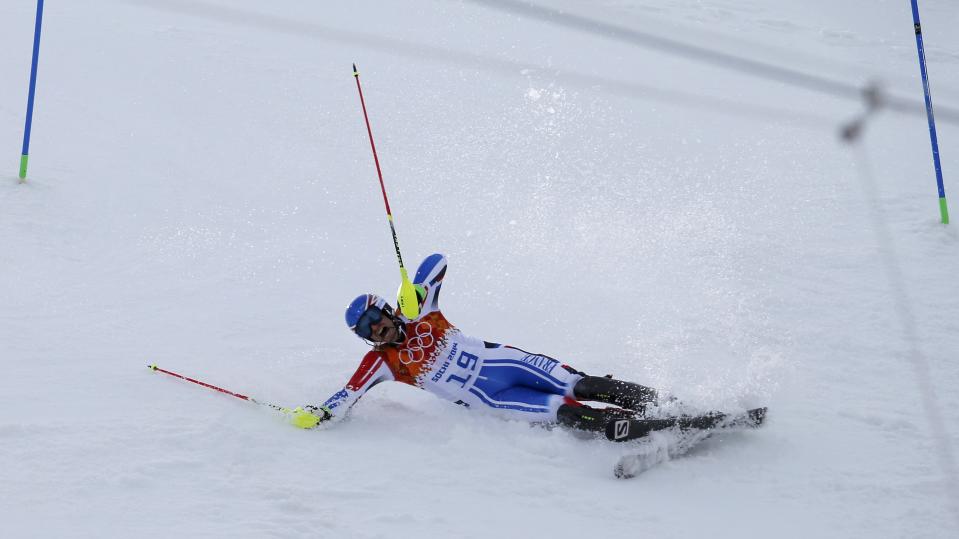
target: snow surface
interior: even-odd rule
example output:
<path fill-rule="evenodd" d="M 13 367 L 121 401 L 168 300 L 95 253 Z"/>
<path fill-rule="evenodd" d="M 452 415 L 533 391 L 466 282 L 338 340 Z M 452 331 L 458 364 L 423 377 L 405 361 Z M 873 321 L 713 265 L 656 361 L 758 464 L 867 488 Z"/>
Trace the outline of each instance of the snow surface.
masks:
<path fill-rule="evenodd" d="M 883 111 L 870 120 L 860 146 L 842 145 L 837 127 L 861 112 L 862 104 L 466 1 L 342 2 L 222 0 L 95 0 L 46 3 L 29 181 L 16 181 L 36 3 L 21 0 L 0 2 L 0 146 L 8 157 L 0 184 L 0 537 L 17 537 L 955 537 L 959 524 L 959 232 L 940 224 L 925 114 Z M 298 431 L 273 412 L 145 369 L 151 363 L 283 406 L 319 402 L 344 384 L 366 349 L 343 325 L 342 309 L 359 292 L 391 293 L 398 283 L 395 261 L 351 70 L 358 63 L 405 260 L 411 268 L 432 251 L 448 254 L 450 266 L 441 302 L 449 319 L 470 334 L 556 356 L 589 373 L 610 373 L 665 389 L 704 409 L 769 405 L 769 424 L 761 430 L 715 436 L 691 454 L 625 482 L 612 478 L 612 465 L 627 447 L 475 415 L 399 383 L 376 388 L 354 408 L 351 421 L 325 431 Z M 876 79 L 895 95 L 922 100 L 911 17 L 907 0 L 612 0 L 568 1 L 552 7 L 685 43 L 860 85 Z M 959 7 L 953 0 L 921 1 L 933 97 L 942 108 L 959 106 Z M 959 221 L 959 126 L 939 120 L 945 186 Z"/>

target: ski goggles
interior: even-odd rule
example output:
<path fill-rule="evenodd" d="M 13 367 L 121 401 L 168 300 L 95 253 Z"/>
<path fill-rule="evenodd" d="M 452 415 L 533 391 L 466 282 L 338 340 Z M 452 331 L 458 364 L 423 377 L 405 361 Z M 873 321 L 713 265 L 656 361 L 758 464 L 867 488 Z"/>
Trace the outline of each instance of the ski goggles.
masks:
<path fill-rule="evenodd" d="M 381 321 L 383 317 L 383 313 L 381 309 L 375 306 L 371 306 L 360 316 L 354 329 L 355 333 L 363 339 L 370 339 L 372 334 L 372 325 Z"/>

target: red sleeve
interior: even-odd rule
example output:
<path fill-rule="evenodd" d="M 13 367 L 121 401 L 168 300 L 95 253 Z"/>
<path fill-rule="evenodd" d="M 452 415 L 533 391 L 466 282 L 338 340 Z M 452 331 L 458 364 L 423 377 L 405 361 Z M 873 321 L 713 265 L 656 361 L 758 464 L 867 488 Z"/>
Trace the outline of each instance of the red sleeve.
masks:
<path fill-rule="evenodd" d="M 364 357 L 356 371 L 347 384 L 346 388 L 352 391 L 360 391 L 374 376 L 379 370 L 385 367 L 389 370 L 385 360 L 385 353 L 374 350 L 367 353 Z"/>
<path fill-rule="evenodd" d="M 345 387 L 329 398 L 324 404 L 330 411 L 335 421 L 343 418 L 348 410 L 352 407 L 361 396 L 373 386 L 382 381 L 396 380 L 385 359 L 385 353 L 378 351 L 370 351 L 364 357 L 359 366 Z"/>

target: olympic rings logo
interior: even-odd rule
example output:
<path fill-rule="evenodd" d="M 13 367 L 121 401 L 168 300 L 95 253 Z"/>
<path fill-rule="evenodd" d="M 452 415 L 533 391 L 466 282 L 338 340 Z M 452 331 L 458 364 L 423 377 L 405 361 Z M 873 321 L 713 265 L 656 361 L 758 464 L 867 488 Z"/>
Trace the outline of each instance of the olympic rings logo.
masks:
<path fill-rule="evenodd" d="M 432 332 L 432 325 L 425 321 L 421 321 L 414 328 L 415 334 L 406 341 L 405 345 L 400 351 L 399 359 L 402 364 L 407 365 L 423 361 L 427 355 L 427 351 L 434 347 L 435 341 Z"/>

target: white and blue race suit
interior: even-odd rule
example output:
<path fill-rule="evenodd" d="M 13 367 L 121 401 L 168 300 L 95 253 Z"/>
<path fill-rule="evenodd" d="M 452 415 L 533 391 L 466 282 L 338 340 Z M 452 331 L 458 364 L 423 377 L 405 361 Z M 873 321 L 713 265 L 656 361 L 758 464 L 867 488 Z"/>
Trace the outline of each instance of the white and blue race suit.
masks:
<path fill-rule="evenodd" d="M 402 342 L 377 346 L 365 355 L 360 365 L 346 386 L 324 402 L 335 420 L 339 420 L 372 386 L 385 381 L 398 381 L 419 387 L 449 401 L 506 418 L 534 422 L 551 422 L 556 420 L 556 412 L 563 403 L 575 403 L 572 390 L 583 374 L 546 355 L 530 353 L 514 347 L 490 342 L 466 335 L 447 321 L 438 307 L 438 296 L 447 268 L 446 257 L 434 253 L 421 263 L 414 278 L 421 312 L 416 319 L 406 319 L 397 308 L 395 315 L 403 325 L 405 336 Z"/>

